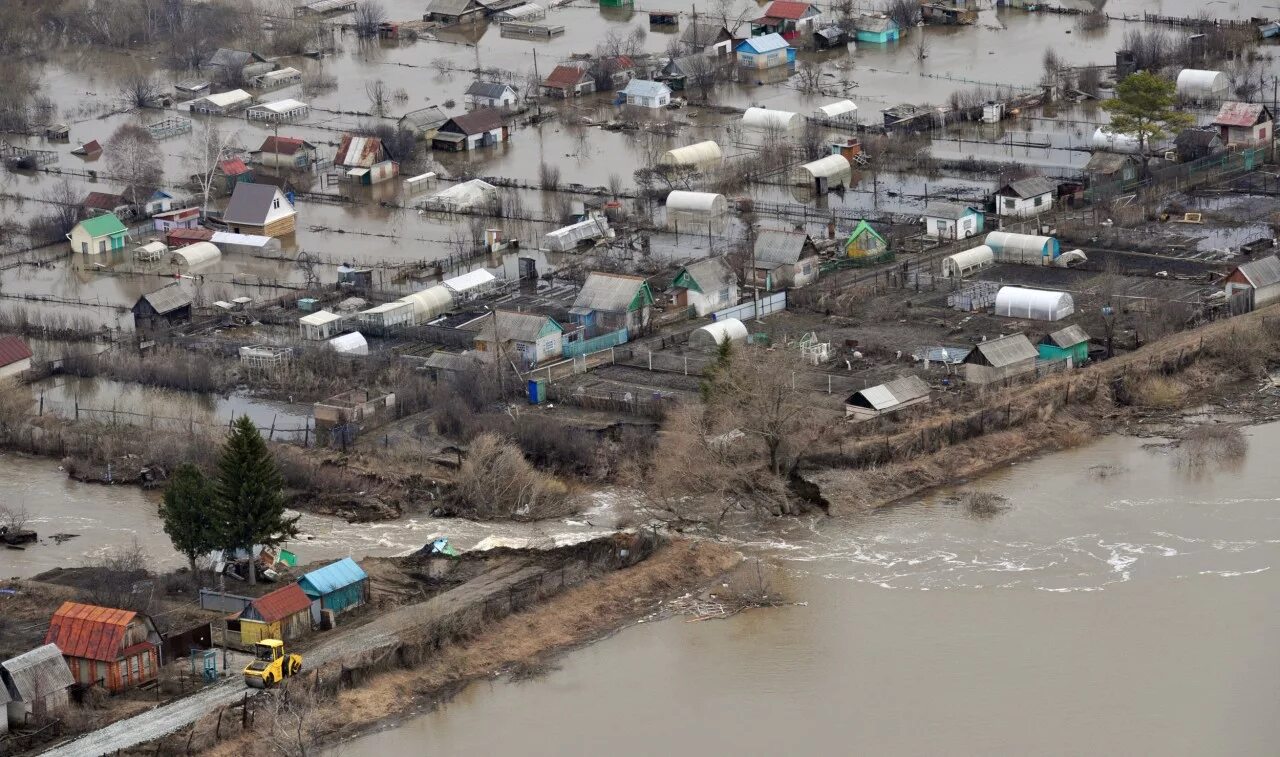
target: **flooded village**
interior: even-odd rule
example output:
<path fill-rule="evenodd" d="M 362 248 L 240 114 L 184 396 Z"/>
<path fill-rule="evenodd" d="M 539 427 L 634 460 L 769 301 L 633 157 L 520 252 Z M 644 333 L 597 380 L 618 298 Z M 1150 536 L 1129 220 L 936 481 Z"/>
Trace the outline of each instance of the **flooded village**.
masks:
<path fill-rule="evenodd" d="M 1280 89 L 1280 9 L 1252 0 L 1207 4 L 1178 0 L 683 0 L 6 0 L 0 34 L 0 709 L 0 755 L 511 753 L 883 753 L 890 754 L 1273 753 L 1274 639 L 1280 619 L 1263 600 L 1280 588 L 1274 449 L 1280 442 L 1280 194 L 1273 133 Z"/>

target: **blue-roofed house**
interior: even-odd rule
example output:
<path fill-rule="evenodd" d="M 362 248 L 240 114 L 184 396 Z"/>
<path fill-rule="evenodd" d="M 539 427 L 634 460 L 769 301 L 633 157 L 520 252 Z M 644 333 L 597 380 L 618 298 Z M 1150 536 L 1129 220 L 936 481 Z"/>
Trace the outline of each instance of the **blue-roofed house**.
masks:
<path fill-rule="evenodd" d="M 672 91 L 665 83 L 650 80 L 632 79 L 625 88 L 618 92 L 618 104 L 650 108 L 663 108 L 670 104 Z"/>
<path fill-rule="evenodd" d="M 749 38 L 739 43 L 735 51 L 741 67 L 762 69 L 791 64 L 795 63 L 796 51 L 780 34 L 773 33 L 761 36 Z"/>
<path fill-rule="evenodd" d="M 304 593 L 314 601 L 319 599 L 321 609 L 331 610 L 337 614 L 353 609 L 367 602 L 369 597 L 369 581 L 367 573 L 352 559 L 348 557 L 326 566 L 309 572 L 303 575 L 298 582 Z"/>

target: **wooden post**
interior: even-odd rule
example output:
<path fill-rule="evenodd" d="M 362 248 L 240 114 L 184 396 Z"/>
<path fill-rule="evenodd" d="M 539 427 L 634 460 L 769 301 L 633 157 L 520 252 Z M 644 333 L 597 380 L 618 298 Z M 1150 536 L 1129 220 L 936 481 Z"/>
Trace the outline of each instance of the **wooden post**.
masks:
<path fill-rule="evenodd" d="M 269 441 L 273 441 L 274 437 L 274 433 L 278 414 L 273 414 L 273 418 L 271 426 L 269 432 Z"/>

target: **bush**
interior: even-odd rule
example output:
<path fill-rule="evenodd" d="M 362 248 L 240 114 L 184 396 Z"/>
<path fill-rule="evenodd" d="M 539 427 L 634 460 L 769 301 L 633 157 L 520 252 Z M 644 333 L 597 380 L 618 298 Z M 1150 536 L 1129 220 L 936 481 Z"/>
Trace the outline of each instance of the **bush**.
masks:
<path fill-rule="evenodd" d="M 497 519 L 536 520 L 566 516 L 575 512 L 569 502 L 567 487 L 557 479 L 534 469 L 515 445 L 494 433 L 483 433 L 474 440 L 466 458 L 457 475 L 455 488 L 449 497 L 460 514 L 479 519 Z"/>
<path fill-rule="evenodd" d="M 1000 495 L 989 492 L 973 491 L 966 493 L 961 500 L 967 514 L 975 517 L 986 518 L 992 517 L 1008 509 L 1007 499 Z"/>
<path fill-rule="evenodd" d="M 1248 441 L 1242 430 L 1237 426 L 1223 424 L 1198 426 L 1184 433 L 1178 445 L 1178 463 L 1184 467 L 1195 468 L 1218 464 L 1234 464 L 1244 459 L 1248 450 Z"/>
<path fill-rule="evenodd" d="M 1178 407 L 1182 404 L 1186 394 L 1186 388 L 1177 380 L 1161 376 L 1150 376 L 1139 381 L 1130 391 L 1131 402 L 1140 407 L 1152 409 L 1170 409 Z"/>

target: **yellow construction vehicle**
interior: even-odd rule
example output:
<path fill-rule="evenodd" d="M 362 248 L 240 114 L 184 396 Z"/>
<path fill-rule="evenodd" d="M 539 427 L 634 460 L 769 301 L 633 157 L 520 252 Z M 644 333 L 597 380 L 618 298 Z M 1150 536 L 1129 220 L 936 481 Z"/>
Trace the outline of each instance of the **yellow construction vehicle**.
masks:
<path fill-rule="evenodd" d="M 254 645 L 255 660 L 244 669 L 245 682 L 249 687 L 262 689 L 271 687 L 287 676 L 296 675 L 302 668 L 302 656 L 286 652 L 283 641 L 276 639 L 262 639 Z"/>

